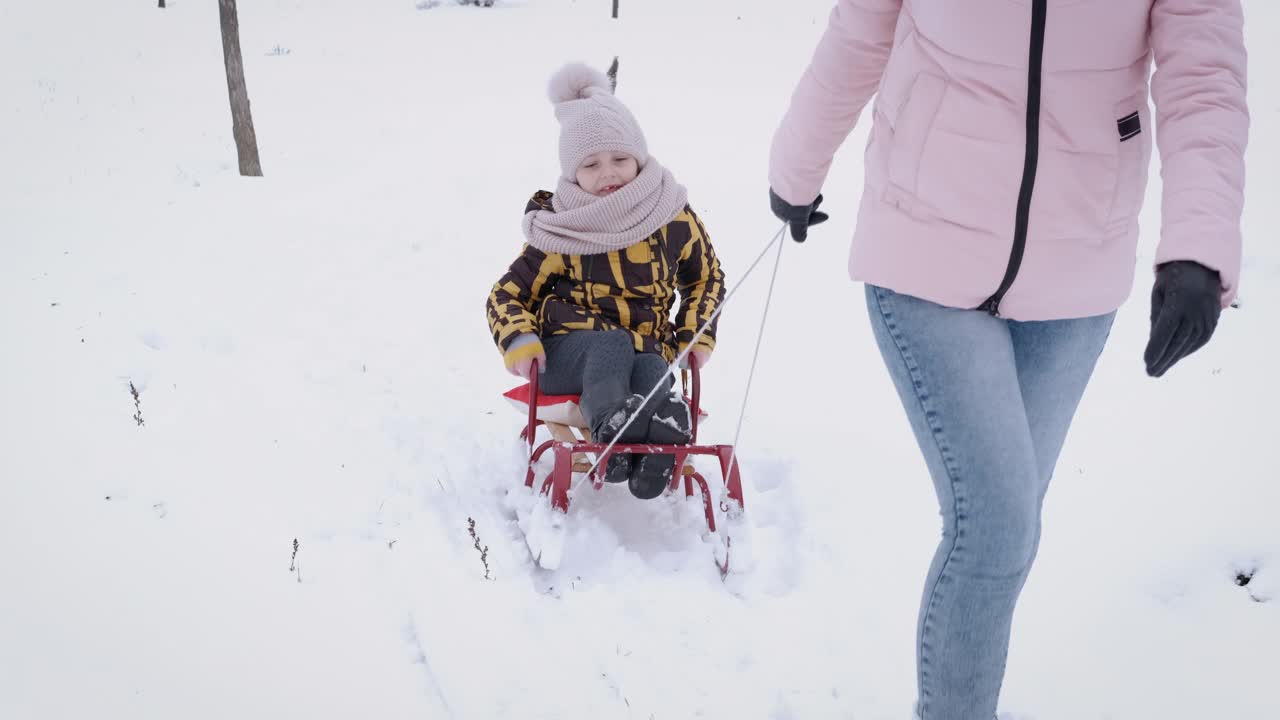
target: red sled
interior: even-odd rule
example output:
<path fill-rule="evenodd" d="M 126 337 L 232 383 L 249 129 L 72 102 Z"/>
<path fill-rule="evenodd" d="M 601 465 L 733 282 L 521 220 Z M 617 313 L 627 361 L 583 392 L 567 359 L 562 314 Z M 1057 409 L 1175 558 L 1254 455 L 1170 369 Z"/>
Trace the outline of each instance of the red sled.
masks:
<path fill-rule="evenodd" d="M 564 514 L 570 509 L 569 491 L 573 473 L 589 473 L 587 480 L 596 491 L 605 485 L 600 475 L 609 458 L 600 456 L 608 444 L 593 441 L 578 406 L 579 395 L 544 395 L 538 391 L 538 368 L 536 360 L 531 369 L 531 382 L 503 394 L 517 406 L 527 408 L 527 423 L 519 436 L 528 443 L 530 452 L 525 481 L 525 487 L 533 488 L 535 481 L 534 466 L 547 451 L 553 454 L 553 467 L 538 492 L 549 497 L 552 508 Z M 684 382 L 692 418 L 692 439 L 689 445 L 635 444 L 615 444 L 609 453 L 654 454 L 674 455 L 679 472 L 674 473 L 667 493 L 678 492 L 683 481 L 685 497 L 693 497 L 695 485 L 701 494 L 707 528 L 713 535 L 717 533 L 714 504 L 707 481 L 692 465 L 691 456 L 706 455 L 718 458 L 725 492 L 719 507 L 729 518 L 741 518 L 745 509 L 740 478 L 733 445 L 698 445 L 699 420 L 706 417 L 700 406 L 701 382 L 695 356 L 689 354 L 689 367 Z M 724 560 L 715 560 L 723 578 L 729 571 L 728 558 L 729 540 L 726 536 Z M 537 426 L 545 426 L 552 438 L 535 447 Z M 593 472 L 590 457 L 598 458 Z"/>

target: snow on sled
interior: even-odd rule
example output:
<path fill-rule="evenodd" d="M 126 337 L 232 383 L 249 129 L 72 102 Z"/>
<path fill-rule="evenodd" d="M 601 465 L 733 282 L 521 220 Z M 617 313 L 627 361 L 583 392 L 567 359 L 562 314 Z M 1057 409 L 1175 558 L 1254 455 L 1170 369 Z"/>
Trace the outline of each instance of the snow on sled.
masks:
<path fill-rule="evenodd" d="M 524 486 L 536 492 L 538 501 L 520 524 L 531 553 L 541 568 L 557 570 L 564 550 L 565 524 L 570 505 L 570 487 L 574 475 L 587 473 L 586 482 L 597 491 L 604 487 L 602 476 L 608 457 L 600 457 L 608 445 L 592 441 L 576 395 L 545 395 L 538 391 L 538 367 L 534 362 L 531 381 L 503 394 L 519 410 L 527 415 L 527 422 L 519 437 L 528 443 L 529 453 Z M 698 445 L 698 424 L 708 416 L 700 407 L 700 374 L 694 357 L 690 356 L 684 384 L 692 416 L 692 442 L 687 445 L 668 445 L 644 443 L 616 444 L 609 451 L 609 456 L 617 453 L 674 455 L 679 472 L 674 473 L 665 495 L 677 494 L 683 481 L 685 498 L 693 498 L 695 487 L 701 496 L 703 514 L 714 549 L 714 559 L 723 579 L 729 572 L 730 539 L 724 527 L 718 528 L 715 513 L 716 505 L 707 481 L 694 467 L 691 459 L 698 454 L 718 458 L 724 490 L 718 505 L 726 520 L 735 524 L 743 518 L 744 508 L 741 481 L 732 445 Z M 539 487 L 535 489 L 535 466 L 546 453 L 552 454 L 552 466 Z M 551 438 L 538 445 L 536 435 L 538 426 L 546 427 Z"/>

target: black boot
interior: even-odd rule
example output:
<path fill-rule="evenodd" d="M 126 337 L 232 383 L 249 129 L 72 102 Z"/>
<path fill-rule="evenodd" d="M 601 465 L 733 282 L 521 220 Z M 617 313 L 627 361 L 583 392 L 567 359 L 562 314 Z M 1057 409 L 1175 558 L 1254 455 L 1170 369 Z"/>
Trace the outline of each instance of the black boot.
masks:
<path fill-rule="evenodd" d="M 642 405 L 643 397 L 637 394 L 628 395 L 620 404 L 604 409 L 592 417 L 590 430 L 593 442 L 606 444 L 613 441 L 629 419 L 638 412 Z M 648 429 L 642 416 L 630 424 L 623 436 L 618 438 L 619 443 L 643 442 Z"/>
<path fill-rule="evenodd" d="M 659 497 L 671 482 L 675 468 L 675 456 L 667 454 L 640 454 L 633 464 L 633 468 L 629 480 L 629 488 L 632 494 L 638 499 L 647 500 Z"/>
<path fill-rule="evenodd" d="M 663 396 L 655 408 L 648 424 L 647 441 L 659 444 L 679 445 L 688 444 L 692 439 L 692 424 L 690 408 L 682 396 L 675 392 L 671 392 Z"/>
<path fill-rule="evenodd" d="M 634 455 L 630 453 L 615 453 L 611 454 L 601 477 L 603 482 L 616 484 L 627 482 L 633 469 Z"/>
<path fill-rule="evenodd" d="M 639 395 L 629 395 L 621 404 L 603 411 L 593 418 L 590 429 L 593 442 L 607 445 L 612 442 L 627 421 L 641 407 L 643 398 Z M 612 453 L 604 469 L 602 478 L 605 483 L 620 483 L 628 481 L 629 476 L 633 469 L 633 455 L 629 453 Z M 642 418 L 638 418 L 626 430 L 623 436 L 617 439 L 619 443 L 630 443 L 643 441 L 646 425 Z"/>

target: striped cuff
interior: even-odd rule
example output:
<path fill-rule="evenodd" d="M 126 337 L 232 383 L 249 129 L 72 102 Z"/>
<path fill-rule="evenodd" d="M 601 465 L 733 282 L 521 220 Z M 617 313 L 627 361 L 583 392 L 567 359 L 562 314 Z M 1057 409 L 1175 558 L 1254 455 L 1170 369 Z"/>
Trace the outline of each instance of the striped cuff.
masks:
<path fill-rule="evenodd" d="M 504 355 L 504 362 L 507 368 L 512 368 L 521 361 L 545 354 L 543 346 L 536 335 L 525 335 L 512 341 Z"/>

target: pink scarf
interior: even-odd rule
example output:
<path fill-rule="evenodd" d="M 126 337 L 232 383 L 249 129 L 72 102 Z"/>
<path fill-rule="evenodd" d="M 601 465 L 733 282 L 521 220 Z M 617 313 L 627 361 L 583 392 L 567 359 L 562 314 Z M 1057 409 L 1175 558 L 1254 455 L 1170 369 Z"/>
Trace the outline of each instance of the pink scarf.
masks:
<path fill-rule="evenodd" d="M 522 229 L 530 245 L 544 252 L 581 255 L 604 253 L 625 248 L 649 236 L 673 220 L 686 205 L 687 193 L 670 172 L 651 156 L 636 178 L 620 189 L 604 197 L 594 196 L 569 180 L 561 178 L 552 200 L 553 211 L 537 210 L 527 213 L 523 218 Z"/>

